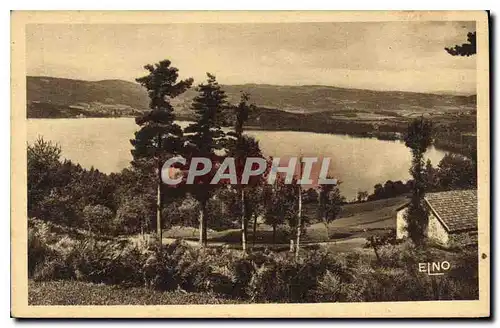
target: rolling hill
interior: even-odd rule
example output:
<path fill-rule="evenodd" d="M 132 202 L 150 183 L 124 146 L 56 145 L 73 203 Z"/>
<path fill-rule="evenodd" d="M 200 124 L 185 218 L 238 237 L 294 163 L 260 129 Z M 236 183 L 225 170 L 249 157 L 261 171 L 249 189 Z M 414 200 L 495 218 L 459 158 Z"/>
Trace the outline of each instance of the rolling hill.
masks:
<path fill-rule="evenodd" d="M 475 110 L 476 96 L 441 95 L 393 91 L 380 91 L 353 89 L 314 85 L 304 86 L 283 86 L 260 84 L 246 84 L 242 85 L 223 85 L 231 103 L 237 103 L 242 91 L 250 93 L 252 101 L 264 112 L 275 111 L 278 116 L 286 116 L 285 112 L 301 115 L 295 117 L 301 121 L 304 114 L 321 113 L 319 117 L 323 120 L 325 116 L 340 119 L 356 118 L 369 120 L 375 118 L 406 116 L 414 114 L 427 113 L 467 112 Z M 91 116 L 134 116 L 148 108 L 148 99 L 146 91 L 136 83 L 119 80 L 88 81 L 48 77 L 27 76 L 27 87 L 28 117 L 37 118 Z M 189 108 L 196 91 L 192 89 L 172 101 L 180 119 L 192 119 L 192 114 Z M 255 118 L 253 123 L 258 123 L 259 119 Z"/>

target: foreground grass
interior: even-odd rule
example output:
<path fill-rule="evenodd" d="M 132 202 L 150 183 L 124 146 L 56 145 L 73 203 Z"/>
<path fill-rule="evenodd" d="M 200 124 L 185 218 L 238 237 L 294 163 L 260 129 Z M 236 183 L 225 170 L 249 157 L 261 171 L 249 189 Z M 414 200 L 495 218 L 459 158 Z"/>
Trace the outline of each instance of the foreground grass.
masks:
<path fill-rule="evenodd" d="M 218 295 L 207 293 L 187 293 L 180 291 L 175 291 L 161 292 L 146 288 L 134 287 L 128 288 L 112 285 L 96 284 L 84 282 L 72 281 L 59 281 L 39 282 L 29 281 L 28 290 L 28 304 L 31 305 L 163 305 L 186 304 L 228 304 L 241 303 L 241 301 L 225 298 Z"/>

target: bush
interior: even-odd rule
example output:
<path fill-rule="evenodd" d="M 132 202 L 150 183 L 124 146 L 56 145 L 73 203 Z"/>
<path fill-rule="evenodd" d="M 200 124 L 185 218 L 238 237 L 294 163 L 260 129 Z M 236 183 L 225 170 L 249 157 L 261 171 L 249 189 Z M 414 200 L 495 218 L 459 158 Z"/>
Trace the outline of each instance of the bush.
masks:
<path fill-rule="evenodd" d="M 442 276 L 430 276 L 424 273 L 418 272 L 418 263 L 429 263 L 443 255 L 429 247 L 416 247 L 410 243 L 406 243 L 397 247 L 385 247 L 382 263 L 372 264 L 370 269 L 358 267 L 355 281 L 352 285 L 355 291 L 348 293 L 348 300 L 352 302 L 357 301 L 395 301 L 450 300 L 456 299 L 471 300 L 478 298 L 478 274 L 477 267 L 478 261 L 477 252 L 468 250 L 458 254 L 447 253 L 447 256 L 453 256 L 452 269 Z"/>
<path fill-rule="evenodd" d="M 28 251 L 27 249 L 28 257 L 28 276 L 31 277 L 34 273 L 38 265 L 42 263 L 51 256 L 53 252 L 50 248 L 47 243 L 47 238 L 48 230 L 39 230 L 35 228 L 31 227 L 28 230 Z"/>
<path fill-rule="evenodd" d="M 212 273 L 208 278 L 208 280 L 207 287 L 208 285 L 208 290 L 212 291 L 218 294 L 233 295 L 234 293 L 234 286 L 232 281 L 228 276 L 218 273 L 214 272 L 216 273 Z"/>
<path fill-rule="evenodd" d="M 347 289 L 349 288 L 342 280 L 340 276 L 327 270 L 323 276 L 319 278 L 316 289 L 314 290 L 313 295 L 314 300 L 318 302 L 338 302 L 347 301 L 348 295 Z"/>
<path fill-rule="evenodd" d="M 97 231 L 102 232 L 109 229 L 113 215 L 113 212 L 107 207 L 103 205 L 88 205 L 84 207 L 82 213 L 83 219 L 89 232 L 92 231 Z"/>
<path fill-rule="evenodd" d="M 178 283 L 178 280 L 175 273 L 175 263 L 173 260 L 171 255 L 164 249 L 160 248 L 149 253 L 141 269 L 142 269 L 145 284 L 150 287 L 160 290 L 171 290 L 177 287 Z"/>
<path fill-rule="evenodd" d="M 350 281 L 352 275 L 346 267 L 339 263 L 327 253 L 319 251 L 311 251 L 302 261 L 296 262 L 290 257 L 277 257 L 274 262 L 266 262 L 256 270 L 250 281 L 247 291 L 252 300 L 279 302 L 302 302 L 313 301 L 317 295 L 315 291 L 318 285 L 318 281 L 325 275 L 327 271 L 335 274 L 344 281 Z"/>
<path fill-rule="evenodd" d="M 71 267 L 68 266 L 64 259 L 58 258 L 48 259 L 46 260 L 36 267 L 32 277 L 34 281 L 64 280 L 73 279 L 75 278 L 75 274 Z"/>
<path fill-rule="evenodd" d="M 100 241 L 93 239 L 78 241 L 65 237 L 51 244 L 46 241 L 53 237 L 43 224 L 29 229 L 29 274 L 34 281 L 74 279 L 96 283 L 116 284 L 134 287 L 144 285 L 162 291 L 173 290 L 179 288 L 189 292 L 200 292 L 230 295 L 238 298 L 261 302 L 339 302 L 441 300 L 454 299 L 478 299 L 478 260 L 477 251 L 466 250 L 455 254 L 451 270 L 444 276 L 434 277 L 418 272 L 418 262 L 430 262 L 436 255 L 431 248 L 418 248 L 409 243 L 396 246 L 385 246 L 380 249 L 381 261 L 373 261 L 373 256 L 356 253 L 332 254 L 322 251 L 307 251 L 298 262 L 289 253 L 259 252 L 247 254 L 222 248 L 197 248 L 180 241 L 160 247 L 156 244 L 144 245 L 135 244 L 126 239 L 119 241 Z"/>
<path fill-rule="evenodd" d="M 187 291 L 204 291 L 209 290 L 208 278 L 212 273 L 212 269 L 208 264 L 205 258 L 199 255 L 199 251 L 194 249 L 187 249 L 180 258 L 175 268 L 180 287 Z"/>
<path fill-rule="evenodd" d="M 68 256 L 67 261 L 74 271 L 77 279 L 97 283 L 120 284 L 120 283 L 136 285 L 141 283 L 142 271 L 142 255 L 137 249 L 131 248 L 127 248 L 126 241 L 119 242 L 111 241 L 99 241 L 92 239 L 79 242 Z"/>
<path fill-rule="evenodd" d="M 233 286 L 233 295 L 236 296 L 243 297 L 247 296 L 246 289 L 250 282 L 256 270 L 256 266 L 252 260 L 248 258 L 241 258 L 237 259 L 230 264 L 230 269 L 233 279 L 232 278 Z"/>
<path fill-rule="evenodd" d="M 252 301 L 278 301 L 286 296 L 286 291 L 284 285 L 280 280 L 281 278 L 278 272 L 278 268 L 275 262 L 271 264 L 267 264 L 257 268 L 248 285 L 246 292 L 248 294 Z"/>
<path fill-rule="evenodd" d="M 373 263 L 373 267 L 399 268 L 403 268 L 408 271 L 413 270 L 418 266 L 418 263 L 431 262 L 434 258 L 431 247 L 418 247 L 408 240 L 408 241 L 399 245 L 385 245 L 379 249 L 380 257 L 380 261 Z"/>

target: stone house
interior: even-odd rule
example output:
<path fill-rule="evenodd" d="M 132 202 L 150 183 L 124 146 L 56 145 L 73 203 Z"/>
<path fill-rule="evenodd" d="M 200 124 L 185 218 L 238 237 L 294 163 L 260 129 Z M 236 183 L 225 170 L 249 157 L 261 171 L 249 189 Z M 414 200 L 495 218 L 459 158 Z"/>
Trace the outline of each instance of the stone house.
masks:
<path fill-rule="evenodd" d="M 425 197 L 425 203 L 429 211 L 429 222 L 427 232 L 427 237 L 443 245 L 448 245 L 454 240 L 461 240 L 469 244 L 477 243 L 477 223 L 478 219 L 477 206 L 477 190 L 455 190 L 451 191 L 427 193 Z M 406 231 L 407 223 L 404 217 L 407 211 L 408 203 L 396 209 L 396 239 L 402 239 L 408 236 L 408 232 Z"/>

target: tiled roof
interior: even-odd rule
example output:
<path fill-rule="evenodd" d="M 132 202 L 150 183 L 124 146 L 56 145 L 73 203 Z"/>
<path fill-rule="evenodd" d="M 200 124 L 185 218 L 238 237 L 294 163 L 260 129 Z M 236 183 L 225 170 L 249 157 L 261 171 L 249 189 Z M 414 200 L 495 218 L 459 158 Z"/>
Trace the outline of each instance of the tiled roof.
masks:
<path fill-rule="evenodd" d="M 452 191 L 432 193 L 427 193 L 425 199 L 435 213 L 442 222 L 448 232 L 455 232 L 463 230 L 477 230 L 477 222 L 478 218 L 477 209 L 477 190 L 456 190 Z"/>

